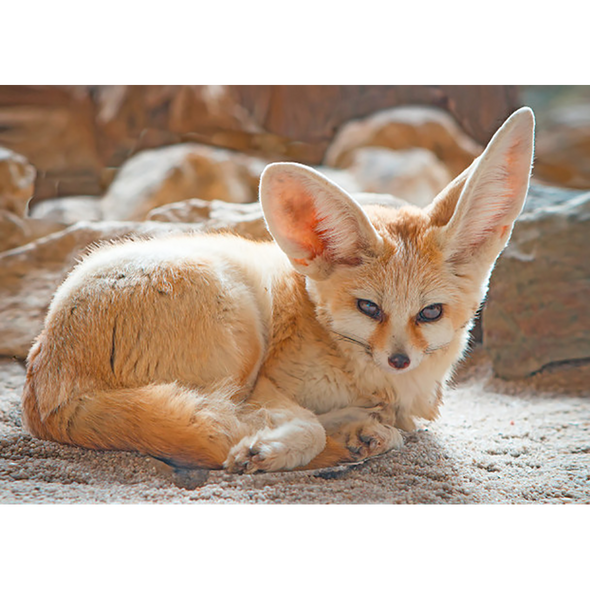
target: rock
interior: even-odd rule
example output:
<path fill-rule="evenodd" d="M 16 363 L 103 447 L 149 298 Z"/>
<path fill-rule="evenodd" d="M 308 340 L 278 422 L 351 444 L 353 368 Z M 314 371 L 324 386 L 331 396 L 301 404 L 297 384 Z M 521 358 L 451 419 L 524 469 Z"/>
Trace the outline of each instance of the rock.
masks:
<path fill-rule="evenodd" d="M 95 109 L 90 89 L 79 86 L 3 86 L 0 98 L 0 144 L 24 155 L 38 171 L 35 188 L 35 199 L 74 194 L 100 194 L 102 190 L 100 180 L 102 164 L 98 151 L 99 142 L 96 136 Z"/>
<path fill-rule="evenodd" d="M 360 185 L 350 171 L 326 166 L 314 166 L 314 169 L 326 176 L 329 179 L 337 184 L 342 188 L 349 193 L 354 193 L 363 192 L 363 188 L 361 184 Z M 370 192 L 370 188 L 366 190 Z"/>
<path fill-rule="evenodd" d="M 200 223 L 205 231 L 228 230 L 250 239 L 265 240 L 271 239 L 263 217 L 261 208 L 258 202 L 242 204 L 230 203 L 216 200 L 212 201 L 205 201 L 201 199 L 190 199 L 185 201 L 174 203 L 152 210 L 148 215 L 148 220 L 172 223 L 182 222 L 187 223 Z"/>
<path fill-rule="evenodd" d="M 428 205 L 432 200 L 452 179 L 449 170 L 431 151 L 420 148 L 416 148 L 405 150 L 392 150 L 387 148 L 371 147 L 355 149 L 351 155 L 352 161 L 347 170 L 361 190 L 395 195 L 417 206 L 422 207 Z"/>
<path fill-rule="evenodd" d="M 587 309 L 590 295 L 590 265 L 587 258 L 590 247 L 590 193 L 579 194 L 571 199 L 570 191 L 563 191 L 561 204 L 546 205 L 547 201 L 556 203 L 558 190 L 553 189 L 529 199 L 526 210 L 517 221 L 511 240 L 500 258 L 492 275 L 487 301 L 483 313 L 483 343 L 492 359 L 495 372 L 501 377 L 508 379 L 522 378 L 536 372 L 549 363 L 590 357 L 590 314 Z M 539 188 L 532 186 L 531 193 Z"/>
<path fill-rule="evenodd" d="M 22 218 L 26 215 L 28 208 L 28 203 L 33 194 L 35 177 L 36 175 L 35 168 L 29 163 L 25 157 L 10 150 L 4 148 L 0 146 L 0 211 L 4 210 L 12 213 Z"/>
<path fill-rule="evenodd" d="M 578 105 L 559 108 L 549 113 L 546 120 L 540 125 L 537 135 L 535 151 L 535 175 L 543 180 L 552 184 L 570 188 L 585 189 L 590 189 L 590 105 Z"/>
<path fill-rule="evenodd" d="M 126 162 L 115 178 L 101 204 L 105 220 L 138 220 L 145 219 L 150 210 L 163 205 L 192 198 L 207 200 L 221 200 L 244 203 L 256 200 L 259 177 L 266 164 L 262 160 L 228 151 L 195 144 L 183 144 L 141 152 Z"/>
<path fill-rule="evenodd" d="M 195 468 L 191 469 L 176 467 L 154 457 L 145 457 L 145 462 L 154 468 L 155 472 L 178 487 L 189 490 L 194 490 L 205 485 L 209 477 L 210 471 L 206 469 Z"/>
<path fill-rule="evenodd" d="M 379 205 L 387 207 L 399 208 L 410 204 L 409 202 L 396 196 L 388 194 L 383 194 L 368 192 L 361 192 L 357 193 L 352 193 L 351 196 L 362 206 L 375 205 Z"/>
<path fill-rule="evenodd" d="M 350 120 L 367 116 L 380 110 L 412 104 L 444 108 L 459 122 L 463 129 L 483 145 L 489 140 L 497 125 L 519 106 L 517 86 L 444 86 L 440 85 L 368 86 L 269 85 L 105 86 L 3 86 L 0 96 L 0 144 L 25 155 L 37 169 L 35 200 L 63 196 L 104 194 L 116 169 L 132 156 L 147 149 L 187 142 L 195 142 L 281 160 L 295 161 L 315 165 L 320 164 L 336 131 Z"/>
<path fill-rule="evenodd" d="M 102 209 L 100 201 L 97 197 L 91 196 L 75 196 L 62 198 L 48 199 L 40 202 L 34 205 L 31 211 L 31 218 L 38 219 L 48 220 L 61 223 L 65 225 L 70 225 L 79 221 L 98 221 L 102 219 Z"/>
<path fill-rule="evenodd" d="M 29 163 L 25 157 L 10 150 L 0 147 L 0 251 L 10 250 L 31 241 L 64 228 L 63 224 L 50 220 L 31 219 L 27 215 L 29 201 L 33 195 L 36 172 L 34 167 Z"/>
<path fill-rule="evenodd" d="M 353 162 L 353 151 L 362 147 L 383 147 L 395 150 L 404 150 L 414 148 L 423 148 L 431 151 L 446 165 L 453 176 L 457 175 L 472 163 L 473 159 L 481 153 L 482 148 L 463 132 L 448 113 L 435 108 L 411 106 L 394 108 L 378 112 L 363 119 L 352 121 L 342 126 L 327 151 L 324 161 L 325 165 L 341 168 L 348 168 Z"/>
<path fill-rule="evenodd" d="M 26 218 L 21 218 L 9 211 L 4 211 L 0 210 L 0 252 L 16 248 L 44 236 L 64 229 L 65 224 L 50 220 L 46 220 Z"/>
<path fill-rule="evenodd" d="M 0 251 L 8 250 L 19 246 L 27 242 L 28 229 L 24 220 L 15 214 L 9 211 L 4 211 L 0 210 Z"/>

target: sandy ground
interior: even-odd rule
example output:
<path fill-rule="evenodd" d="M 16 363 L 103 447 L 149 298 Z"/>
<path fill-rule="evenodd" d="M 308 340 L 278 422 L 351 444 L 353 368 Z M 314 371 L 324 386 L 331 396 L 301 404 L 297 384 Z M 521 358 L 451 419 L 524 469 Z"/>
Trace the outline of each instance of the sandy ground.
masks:
<path fill-rule="evenodd" d="M 405 435 L 405 447 L 360 465 L 306 472 L 248 475 L 230 475 L 223 472 L 192 471 L 176 472 L 158 460 L 132 453 L 91 451 L 35 440 L 21 428 L 19 402 L 25 372 L 22 365 L 9 359 L 0 359 L 0 503 L 231 503 L 344 504 L 539 503 L 590 503 L 590 363 L 569 363 L 547 369 L 525 381 L 507 382 L 494 378 L 489 361 L 481 350 L 475 350 L 457 376 L 455 388 L 447 392 L 441 418 Z"/>

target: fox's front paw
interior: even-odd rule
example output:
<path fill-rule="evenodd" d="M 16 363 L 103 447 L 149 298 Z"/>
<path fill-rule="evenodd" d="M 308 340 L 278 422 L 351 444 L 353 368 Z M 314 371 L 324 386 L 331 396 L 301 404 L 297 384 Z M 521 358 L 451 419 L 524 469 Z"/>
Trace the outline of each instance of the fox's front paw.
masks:
<path fill-rule="evenodd" d="M 340 436 L 351 455 L 350 460 L 357 461 L 373 456 L 379 455 L 393 449 L 400 449 L 403 445 L 403 439 L 401 434 L 395 427 L 385 424 L 373 419 L 363 422 L 350 424 L 339 432 Z"/>
<path fill-rule="evenodd" d="M 230 472 L 235 473 L 251 474 L 260 471 L 274 471 L 285 468 L 287 451 L 284 444 L 276 441 L 270 442 L 265 442 L 248 437 L 242 440 L 231 449 L 223 466 Z"/>
<path fill-rule="evenodd" d="M 326 443 L 325 432 L 319 423 L 306 424 L 295 421 L 274 430 L 261 431 L 253 436 L 245 437 L 231 449 L 223 466 L 230 472 L 250 474 L 261 471 L 269 471 L 290 470 L 305 465 L 323 449 Z"/>

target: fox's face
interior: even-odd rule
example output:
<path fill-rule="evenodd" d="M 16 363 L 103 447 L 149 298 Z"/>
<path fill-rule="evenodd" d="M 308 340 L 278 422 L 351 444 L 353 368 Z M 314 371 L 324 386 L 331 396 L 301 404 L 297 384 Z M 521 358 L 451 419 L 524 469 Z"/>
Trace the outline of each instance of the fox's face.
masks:
<path fill-rule="evenodd" d="M 482 299 L 481 279 L 468 277 L 458 277 L 445 259 L 436 230 L 425 213 L 418 209 L 393 210 L 382 207 L 367 208 L 368 216 L 382 240 L 373 257 L 356 266 L 336 269 L 327 279 L 320 281 L 308 280 L 308 289 L 315 303 L 320 320 L 340 342 L 351 345 L 346 347 L 350 354 L 359 355 L 375 363 L 385 372 L 398 373 L 410 371 L 418 367 L 425 358 L 448 349 L 461 330 L 467 328 Z"/>
<path fill-rule="evenodd" d="M 307 277 L 308 290 L 315 304 L 319 320 L 350 353 L 374 363 L 386 373 L 400 373 L 415 370 L 426 358 L 438 356 L 464 342 L 466 332 L 485 295 L 490 273 L 497 257 L 508 241 L 515 220 L 524 205 L 531 170 L 534 120 L 531 111 L 525 108 L 516 112 L 496 134 L 482 155 L 425 209 L 410 206 L 398 209 L 375 206 L 364 211 L 344 191 L 310 168 L 295 164 L 274 164 L 267 167 L 261 179 L 261 200 L 270 231 L 295 268 Z"/>

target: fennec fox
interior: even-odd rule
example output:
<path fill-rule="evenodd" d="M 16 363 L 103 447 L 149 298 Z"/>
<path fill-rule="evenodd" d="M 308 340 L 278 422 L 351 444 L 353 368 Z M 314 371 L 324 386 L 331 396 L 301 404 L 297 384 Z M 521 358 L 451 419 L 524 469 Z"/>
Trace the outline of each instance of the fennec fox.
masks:
<path fill-rule="evenodd" d="M 532 164 L 534 119 L 531 109 L 521 108 L 497 132 L 482 155 L 426 208 L 371 206 L 363 210 L 348 194 L 313 169 L 293 163 L 270 164 L 260 179 L 260 199 L 274 243 L 259 243 L 228 235 L 188 235 L 99 246 L 76 267 L 55 294 L 43 330 L 30 351 L 22 411 L 27 430 L 40 438 L 96 449 L 136 450 L 176 464 L 245 472 L 324 467 L 380 454 L 403 445 L 399 429 L 412 430 L 415 416 L 431 420 L 438 415 L 444 385 L 465 349 L 472 320 L 484 297 L 492 267 L 507 242 L 526 196 Z"/>

